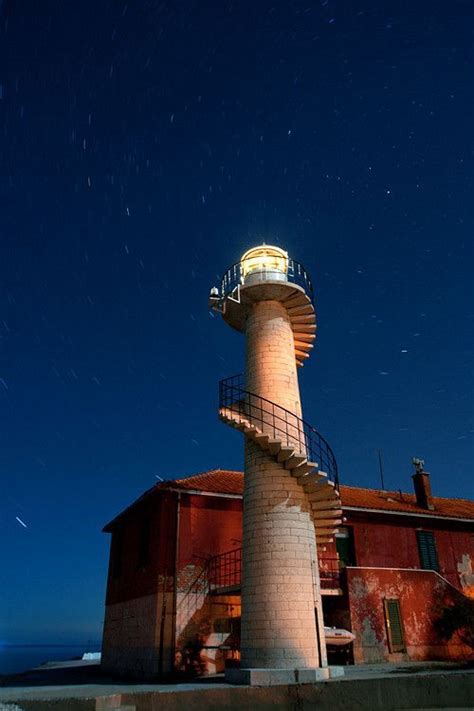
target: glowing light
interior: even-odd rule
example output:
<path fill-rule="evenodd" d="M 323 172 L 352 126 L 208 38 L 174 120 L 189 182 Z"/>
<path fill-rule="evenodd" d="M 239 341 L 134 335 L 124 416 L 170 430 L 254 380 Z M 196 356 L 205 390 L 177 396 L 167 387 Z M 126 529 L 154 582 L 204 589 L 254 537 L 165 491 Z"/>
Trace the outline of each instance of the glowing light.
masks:
<path fill-rule="evenodd" d="M 241 266 L 244 279 L 247 275 L 255 272 L 270 271 L 276 271 L 287 275 L 288 267 L 288 253 L 282 249 L 271 245 L 261 245 L 245 252 L 241 258 Z"/>

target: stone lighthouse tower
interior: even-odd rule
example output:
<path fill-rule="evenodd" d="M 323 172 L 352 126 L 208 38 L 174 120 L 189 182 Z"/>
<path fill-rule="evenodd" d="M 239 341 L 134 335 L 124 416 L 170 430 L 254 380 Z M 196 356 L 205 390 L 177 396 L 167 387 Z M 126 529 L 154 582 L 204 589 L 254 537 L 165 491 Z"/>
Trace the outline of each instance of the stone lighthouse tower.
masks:
<path fill-rule="evenodd" d="M 225 422 L 245 435 L 245 465 L 243 511 L 243 549 L 241 647 L 241 670 L 228 670 L 228 681 L 259 684 L 307 682 L 328 677 L 320 589 L 317 548 L 332 541 L 341 517 L 336 461 L 331 448 L 321 435 L 303 419 L 297 370 L 309 356 L 315 338 L 316 322 L 311 281 L 305 269 L 278 247 L 263 245 L 246 251 L 239 262 L 225 272 L 220 287 L 211 289 L 210 306 L 221 313 L 226 323 L 246 335 L 246 355 L 245 374 L 228 378 L 220 383 L 219 416 Z"/>

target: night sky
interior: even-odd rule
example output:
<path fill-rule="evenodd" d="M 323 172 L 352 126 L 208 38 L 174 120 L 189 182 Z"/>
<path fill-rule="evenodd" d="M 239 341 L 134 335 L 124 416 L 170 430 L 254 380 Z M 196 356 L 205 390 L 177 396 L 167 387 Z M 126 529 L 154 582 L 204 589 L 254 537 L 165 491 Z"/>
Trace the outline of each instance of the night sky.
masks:
<path fill-rule="evenodd" d="M 0 640 L 11 642 L 80 642 L 101 637 L 109 540 L 100 527 L 160 478 L 176 478 L 216 467 L 241 469 L 243 462 L 243 438 L 217 420 L 217 380 L 243 370 L 244 340 L 206 308 L 209 289 L 244 250 L 264 240 L 283 247 L 310 270 L 315 285 L 319 327 L 315 352 L 300 373 L 305 418 L 323 432 L 337 455 L 342 483 L 380 487 L 377 451 L 382 450 L 386 488 L 411 490 L 411 457 L 425 457 L 435 495 L 473 497 L 473 164 L 472 160 L 474 9 L 471 1 L 353 2 L 245 2 L 82 0 L 4 0 L 0 5 L 0 479 Z"/>

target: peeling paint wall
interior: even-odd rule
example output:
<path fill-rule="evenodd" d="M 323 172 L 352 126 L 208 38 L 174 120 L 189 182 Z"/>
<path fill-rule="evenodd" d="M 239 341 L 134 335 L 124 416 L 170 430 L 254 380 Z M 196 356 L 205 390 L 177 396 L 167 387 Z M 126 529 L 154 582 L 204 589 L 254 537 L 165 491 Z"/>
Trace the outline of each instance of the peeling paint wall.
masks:
<path fill-rule="evenodd" d="M 354 663 L 370 663 L 405 658 L 413 660 L 448 659 L 467 659 L 472 657 L 472 651 L 455 638 L 446 644 L 436 636 L 433 623 L 442 604 L 453 600 L 459 593 L 438 575 L 430 571 L 373 569 L 356 567 L 347 569 L 352 631 L 356 637 L 354 644 Z M 384 610 L 384 599 L 399 599 L 406 649 L 405 655 L 391 655 L 389 649 Z"/>
<path fill-rule="evenodd" d="M 463 530 L 454 526 L 450 522 L 436 521 L 416 522 L 409 525 L 405 522 L 380 520 L 374 517 L 364 520 L 357 519 L 353 520 L 348 515 L 348 524 L 353 527 L 357 566 L 364 566 L 406 568 L 421 568 L 417 538 L 418 528 L 434 532 L 439 563 L 439 573 L 456 587 L 461 588 L 461 581 L 458 567 L 463 555 L 468 555 L 474 560 L 474 525 L 471 533 L 467 529 L 469 525 L 465 525 Z"/>

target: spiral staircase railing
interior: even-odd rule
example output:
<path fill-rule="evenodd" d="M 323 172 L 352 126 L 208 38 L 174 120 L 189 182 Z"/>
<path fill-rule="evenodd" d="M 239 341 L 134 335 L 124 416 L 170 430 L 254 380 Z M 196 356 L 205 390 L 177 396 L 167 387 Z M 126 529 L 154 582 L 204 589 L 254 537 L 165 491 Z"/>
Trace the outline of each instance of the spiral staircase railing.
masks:
<path fill-rule="evenodd" d="M 306 454 L 308 461 L 317 463 L 320 470 L 325 472 L 332 483 L 338 490 L 339 480 L 337 462 L 334 454 L 330 446 L 323 436 L 311 425 L 288 410 L 275 403 L 245 389 L 243 373 L 219 381 L 219 411 L 231 411 L 243 419 L 247 419 L 252 424 L 273 438 L 288 443 L 298 442 Z"/>

